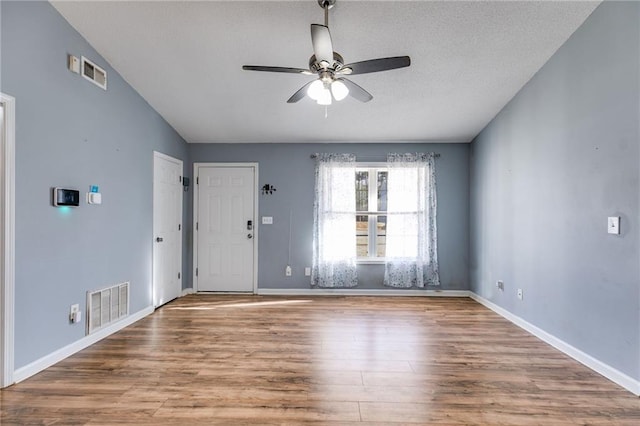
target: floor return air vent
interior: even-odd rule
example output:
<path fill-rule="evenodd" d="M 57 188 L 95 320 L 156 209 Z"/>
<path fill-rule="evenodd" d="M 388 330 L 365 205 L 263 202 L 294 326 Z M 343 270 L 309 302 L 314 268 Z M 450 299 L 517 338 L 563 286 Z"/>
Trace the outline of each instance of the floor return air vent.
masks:
<path fill-rule="evenodd" d="M 128 316 L 129 314 L 129 282 L 125 282 L 107 288 L 87 293 L 87 334 L 91 334 L 111 324 Z"/>

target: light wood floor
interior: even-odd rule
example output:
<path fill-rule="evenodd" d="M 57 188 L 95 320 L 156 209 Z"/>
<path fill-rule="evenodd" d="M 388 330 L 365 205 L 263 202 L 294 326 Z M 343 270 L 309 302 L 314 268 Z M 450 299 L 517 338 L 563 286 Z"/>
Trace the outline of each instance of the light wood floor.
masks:
<path fill-rule="evenodd" d="M 353 297 L 294 298 L 192 295 L 176 300 L 141 321 L 29 379 L 1 392 L 1 424 L 105 424 L 191 425 L 294 424 L 312 423 L 336 425 L 362 424 L 559 425 L 595 424 L 640 425 L 640 399 L 523 331 L 470 299 Z"/>

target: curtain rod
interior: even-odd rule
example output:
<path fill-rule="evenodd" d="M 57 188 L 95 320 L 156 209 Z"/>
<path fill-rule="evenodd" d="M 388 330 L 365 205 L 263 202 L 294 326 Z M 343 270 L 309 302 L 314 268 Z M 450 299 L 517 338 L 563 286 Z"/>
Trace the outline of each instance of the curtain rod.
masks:
<path fill-rule="evenodd" d="M 368 157 L 365 156 L 361 158 L 357 156 L 357 160 L 360 160 L 365 159 L 365 160 L 369 159 L 369 161 L 386 161 L 386 159 L 384 160 L 379 160 L 379 157 L 370 157 L 376 160 L 372 160 Z M 433 157 L 438 158 L 442 155 L 439 153 L 435 153 Z M 311 154 L 310 157 L 312 159 L 318 158 L 316 154 Z"/>

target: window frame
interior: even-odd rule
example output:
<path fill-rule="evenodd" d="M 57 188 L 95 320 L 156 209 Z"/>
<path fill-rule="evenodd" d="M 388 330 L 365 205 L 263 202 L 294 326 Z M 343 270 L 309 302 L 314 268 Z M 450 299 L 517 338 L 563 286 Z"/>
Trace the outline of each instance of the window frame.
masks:
<path fill-rule="evenodd" d="M 387 212 L 378 210 L 378 196 L 377 191 L 378 173 L 382 171 L 388 172 L 388 162 L 356 162 L 356 173 L 366 171 L 369 173 L 368 197 L 368 206 L 369 210 L 365 211 L 356 211 L 355 216 L 362 216 L 366 215 L 368 218 L 368 254 L 373 253 L 377 254 L 377 220 L 379 216 L 387 216 Z M 386 257 L 370 256 L 364 257 L 357 257 L 355 261 L 359 264 L 384 264 L 386 261 Z M 374 177 L 374 185 L 371 185 L 371 181 L 372 172 Z M 372 205 L 376 205 L 376 210 L 371 210 Z M 357 177 L 354 174 L 354 179 Z"/>

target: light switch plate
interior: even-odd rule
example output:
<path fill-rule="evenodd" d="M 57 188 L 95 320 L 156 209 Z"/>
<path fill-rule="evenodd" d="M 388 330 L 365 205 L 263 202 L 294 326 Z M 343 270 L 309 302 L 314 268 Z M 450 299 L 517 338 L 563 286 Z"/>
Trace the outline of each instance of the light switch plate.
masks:
<path fill-rule="evenodd" d="M 620 229 L 619 225 L 620 217 L 608 217 L 608 233 L 611 234 L 620 234 Z"/>
<path fill-rule="evenodd" d="M 265 216 L 263 216 L 262 219 L 262 224 L 273 224 L 273 217 Z"/>

